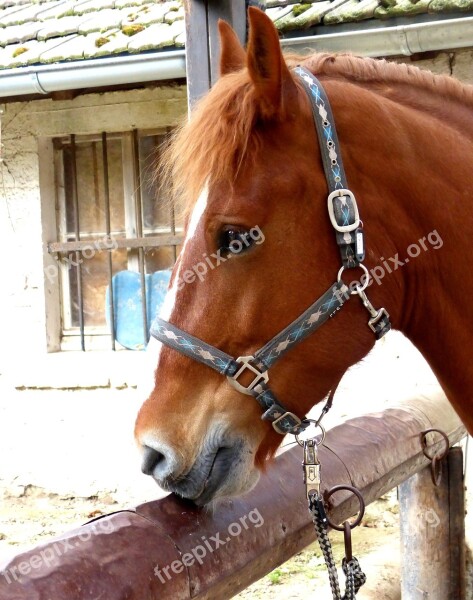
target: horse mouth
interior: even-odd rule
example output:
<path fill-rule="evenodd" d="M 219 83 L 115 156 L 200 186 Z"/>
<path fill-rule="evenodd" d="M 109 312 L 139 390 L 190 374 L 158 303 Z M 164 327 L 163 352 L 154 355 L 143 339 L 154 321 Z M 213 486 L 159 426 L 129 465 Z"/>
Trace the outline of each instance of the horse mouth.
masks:
<path fill-rule="evenodd" d="M 195 504 L 199 506 L 203 506 L 212 500 L 217 492 L 225 483 L 231 472 L 231 466 L 235 458 L 235 448 L 219 448 L 215 454 L 210 470 L 204 483 L 202 491 L 200 495 L 192 499 Z"/>
<path fill-rule="evenodd" d="M 243 466 L 243 460 L 242 456 L 243 444 L 237 443 L 230 447 L 219 447 L 214 451 L 200 456 L 186 475 L 173 482 L 167 481 L 163 487 L 176 494 L 193 502 L 198 506 L 203 506 L 212 501 L 215 497 L 228 494 L 232 485 L 231 479 Z"/>

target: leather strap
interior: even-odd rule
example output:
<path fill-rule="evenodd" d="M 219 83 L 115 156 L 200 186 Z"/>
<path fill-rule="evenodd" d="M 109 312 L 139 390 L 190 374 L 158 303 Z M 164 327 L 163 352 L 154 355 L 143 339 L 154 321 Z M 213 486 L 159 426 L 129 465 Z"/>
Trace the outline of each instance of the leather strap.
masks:
<path fill-rule="evenodd" d="M 348 287 L 341 281 L 334 284 L 317 300 L 297 318 L 259 350 L 255 354 L 255 364 L 262 370 L 266 371 L 278 360 L 297 344 L 314 332 L 326 322 L 350 298 Z"/>
<path fill-rule="evenodd" d="M 364 258 L 364 251 L 363 232 L 354 195 L 349 189 L 344 168 L 336 129 L 333 115 L 329 100 L 322 86 L 316 77 L 306 69 L 300 66 L 293 69 L 310 98 L 313 117 L 321 151 L 322 161 L 329 193 L 328 204 L 329 214 L 333 225 L 336 230 L 336 240 L 339 247 L 342 263 L 345 268 L 356 268 Z"/>
<path fill-rule="evenodd" d="M 233 357 L 219 349 L 191 335 L 159 317 L 156 317 L 151 327 L 150 335 L 159 341 L 194 360 L 210 367 L 219 373 L 226 376 L 234 376 L 240 367 Z"/>

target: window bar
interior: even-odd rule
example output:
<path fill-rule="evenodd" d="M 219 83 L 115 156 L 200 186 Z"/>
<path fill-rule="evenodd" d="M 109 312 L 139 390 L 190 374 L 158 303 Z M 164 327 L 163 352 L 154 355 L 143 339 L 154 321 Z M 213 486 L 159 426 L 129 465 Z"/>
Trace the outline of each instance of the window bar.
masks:
<path fill-rule="evenodd" d="M 111 243 L 111 220 L 110 205 L 109 182 L 108 157 L 107 136 L 106 132 L 102 132 L 102 150 L 103 172 L 104 195 L 105 205 L 105 217 L 107 241 Z M 111 347 L 114 352 L 116 349 L 116 336 L 114 316 L 114 306 L 113 273 L 112 250 L 108 249 L 108 273 L 109 295 L 109 301 L 108 305 L 111 336 Z"/>
<path fill-rule="evenodd" d="M 75 134 L 71 134 L 72 173 L 73 179 L 72 185 L 73 193 L 74 228 L 75 230 L 75 240 L 80 242 L 80 230 L 79 211 L 77 179 L 76 143 L 76 139 Z M 83 291 L 82 286 L 82 269 L 81 267 L 82 259 L 80 251 L 76 251 L 75 254 L 76 261 L 77 287 L 79 310 L 79 320 L 80 336 L 81 350 L 85 351 L 84 318 Z"/>
<path fill-rule="evenodd" d="M 143 237 L 142 216 L 141 181 L 139 153 L 139 141 L 137 129 L 133 129 L 133 148 L 134 166 L 136 186 L 135 193 L 135 208 L 136 230 L 137 237 Z M 140 278 L 140 283 L 142 302 L 142 313 L 143 333 L 144 345 L 147 345 L 149 338 L 149 332 L 147 312 L 146 289 L 145 267 L 144 254 L 144 249 L 141 245 L 138 249 L 138 258 Z"/>
<path fill-rule="evenodd" d="M 175 218 L 175 209 L 174 202 L 170 202 L 170 210 L 171 228 L 171 232 L 174 237 L 176 233 Z M 178 246 L 174 245 L 172 246 L 174 265 L 177 259 L 177 247 Z M 167 128 L 167 136 L 169 137 L 170 134 L 172 130 L 172 128 Z"/>

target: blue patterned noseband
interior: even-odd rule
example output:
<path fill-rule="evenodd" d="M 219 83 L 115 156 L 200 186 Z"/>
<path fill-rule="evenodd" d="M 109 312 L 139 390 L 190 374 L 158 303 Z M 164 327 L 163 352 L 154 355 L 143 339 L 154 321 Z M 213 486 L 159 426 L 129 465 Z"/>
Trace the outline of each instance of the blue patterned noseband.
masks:
<path fill-rule="evenodd" d="M 151 335 L 164 344 L 193 359 L 210 367 L 226 377 L 233 387 L 244 394 L 253 396 L 263 409 L 262 419 L 271 422 L 274 429 L 282 435 L 289 433 L 299 435 L 311 422 L 305 417 L 301 419 L 285 407 L 268 387 L 269 376 L 268 371 L 284 354 L 315 331 L 337 312 L 352 295 L 359 295 L 370 316 L 368 324 L 378 340 L 391 328 L 388 312 L 383 308 L 376 310 L 369 301 L 364 291 L 369 283 L 369 274 L 362 262 L 364 258 L 364 244 L 363 231 L 354 194 L 348 189 L 330 104 L 321 84 L 310 72 L 300 66 L 293 70 L 298 77 L 310 100 L 320 148 L 324 170 L 329 190 L 328 203 L 329 218 L 336 233 L 336 240 L 340 250 L 342 263 L 336 282 L 317 300 L 298 317 L 264 346 L 252 355 L 235 358 L 215 347 L 185 332 L 174 325 L 158 317 L 151 326 Z M 343 270 L 360 266 L 364 272 L 364 282 L 351 291 L 341 278 Z M 252 380 L 248 385 L 241 384 L 241 376 L 250 373 Z"/>

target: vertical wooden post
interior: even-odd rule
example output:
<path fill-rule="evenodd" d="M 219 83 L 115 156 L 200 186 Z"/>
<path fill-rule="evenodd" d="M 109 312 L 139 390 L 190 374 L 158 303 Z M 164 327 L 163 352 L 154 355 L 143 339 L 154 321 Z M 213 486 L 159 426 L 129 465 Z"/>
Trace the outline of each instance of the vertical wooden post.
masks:
<path fill-rule="evenodd" d="M 450 567 L 451 579 L 451 583 L 450 600 L 456 599 L 464 600 L 466 596 L 465 587 L 466 556 L 465 555 L 466 546 L 465 537 L 465 493 L 463 452 L 461 447 L 456 447 L 451 449 L 448 455 L 449 485 L 450 519 L 450 555 L 451 563 Z"/>
<path fill-rule="evenodd" d="M 186 62 L 189 111 L 197 100 L 208 91 L 218 78 L 218 67 L 219 47 L 217 27 L 218 19 L 222 19 L 228 22 L 236 31 L 242 43 L 245 43 L 246 31 L 246 0 L 185 0 L 186 36 Z"/>
<path fill-rule="evenodd" d="M 410 478 L 399 486 L 401 538 L 401 554 L 402 598 L 413 600 L 464 600 L 465 596 L 464 588 L 465 540 L 464 519 L 465 515 L 463 469 L 463 452 L 459 446 L 451 449 L 442 464 L 443 475 L 439 487 L 433 485 L 430 466 Z"/>

